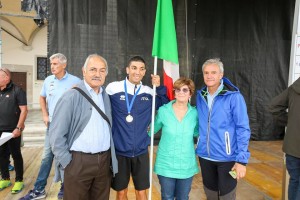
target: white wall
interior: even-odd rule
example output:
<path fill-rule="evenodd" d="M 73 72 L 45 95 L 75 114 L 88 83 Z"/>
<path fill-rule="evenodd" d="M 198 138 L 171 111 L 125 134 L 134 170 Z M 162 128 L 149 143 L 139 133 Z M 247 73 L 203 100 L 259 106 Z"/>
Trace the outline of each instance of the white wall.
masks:
<path fill-rule="evenodd" d="M 40 108 L 39 103 L 39 95 L 43 81 L 36 81 L 36 56 L 47 56 L 47 27 L 45 26 L 38 31 L 33 38 L 31 46 L 24 46 L 22 43 L 3 31 L 2 32 L 2 66 L 8 68 L 12 71 L 27 71 L 27 94 L 28 104 L 30 108 Z M 15 28 L 6 22 L 2 21 L 1 26 L 11 30 L 17 36 L 21 38 L 21 35 L 18 35 L 18 32 L 14 30 Z"/>

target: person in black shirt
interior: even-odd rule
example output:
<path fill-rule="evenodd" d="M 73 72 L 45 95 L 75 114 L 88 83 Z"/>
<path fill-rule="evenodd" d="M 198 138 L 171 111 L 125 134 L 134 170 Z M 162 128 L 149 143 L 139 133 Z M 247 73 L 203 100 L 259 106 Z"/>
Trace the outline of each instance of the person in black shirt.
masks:
<path fill-rule="evenodd" d="M 0 166 L 2 177 L 0 181 L 0 191 L 8 187 L 12 184 L 10 180 L 10 176 L 8 168 L 9 164 L 9 155 L 8 151 L 10 150 L 14 161 L 16 175 L 14 187 L 12 188 L 11 193 L 14 194 L 18 193 L 22 190 L 24 186 L 23 179 L 23 161 L 20 144 L 21 144 L 21 134 L 25 126 L 24 124 L 27 114 L 27 104 L 26 93 L 19 87 L 14 84 L 11 80 L 11 74 L 9 70 L 5 68 L 0 68 L 0 136 L 5 132 L 12 133 L 12 139 L 0 146 Z"/>

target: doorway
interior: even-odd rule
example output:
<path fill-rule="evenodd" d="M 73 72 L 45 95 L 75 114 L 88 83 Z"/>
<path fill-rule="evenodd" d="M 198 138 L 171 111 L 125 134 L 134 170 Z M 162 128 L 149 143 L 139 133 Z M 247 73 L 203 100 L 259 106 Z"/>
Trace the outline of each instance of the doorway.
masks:
<path fill-rule="evenodd" d="M 11 79 L 16 85 L 20 87 L 26 92 L 27 90 L 27 83 L 26 85 L 27 79 L 27 73 L 25 72 L 11 72 Z"/>

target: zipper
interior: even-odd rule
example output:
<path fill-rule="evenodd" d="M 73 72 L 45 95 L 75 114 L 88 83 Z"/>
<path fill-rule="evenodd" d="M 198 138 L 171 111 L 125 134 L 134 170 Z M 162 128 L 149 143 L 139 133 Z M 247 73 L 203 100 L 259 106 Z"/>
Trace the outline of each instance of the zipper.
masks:
<path fill-rule="evenodd" d="M 230 135 L 228 131 L 226 131 L 225 134 L 225 140 L 226 150 L 226 154 L 229 155 L 231 154 L 231 150 L 230 139 Z"/>
<path fill-rule="evenodd" d="M 214 103 L 215 97 L 212 102 L 211 108 L 209 110 L 208 116 L 208 120 L 207 135 L 207 147 L 208 157 L 210 157 L 210 145 L 209 147 L 210 139 L 210 130 L 211 116 L 212 108 Z"/>
<path fill-rule="evenodd" d="M 210 110 L 209 108 L 208 119 L 207 135 L 207 145 L 206 143 L 207 149 L 208 157 L 210 157 L 210 148 L 209 144 L 210 140 L 210 131 L 211 115 L 212 109 L 216 98 L 218 97 L 223 90 L 223 89 L 213 98 L 212 102 Z M 207 100 L 206 102 L 204 98 L 202 95 L 201 95 L 202 98 L 206 104 L 208 106 Z"/>
<path fill-rule="evenodd" d="M 134 139 L 135 137 L 135 121 L 133 121 L 134 125 L 133 134 L 133 147 L 132 157 L 135 157 L 135 151 L 136 145 L 135 141 L 137 140 Z M 131 121 L 131 123 L 132 123 L 132 122 Z"/>

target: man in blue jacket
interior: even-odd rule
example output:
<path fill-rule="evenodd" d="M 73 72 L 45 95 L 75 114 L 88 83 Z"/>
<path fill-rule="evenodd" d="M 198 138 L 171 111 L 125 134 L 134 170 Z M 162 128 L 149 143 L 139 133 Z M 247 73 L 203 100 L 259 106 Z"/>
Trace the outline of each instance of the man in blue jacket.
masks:
<path fill-rule="evenodd" d="M 204 79 L 206 86 L 197 92 L 197 106 L 199 121 L 199 139 L 195 153 L 199 156 L 203 180 L 204 190 L 208 200 L 232 200 L 236 199 L 236 190 L 237 180 L 243 178 L 246 173 L 246 165 L 250 156 L 248 149 L 250 134 L 249 121 L 245 101 L 238 88 L 231 83 L 227 78 L 223 78 L 224 69 L 223 64 L 219 59 L 209 59 L 203 64 L 202 68 Z"/>
<path fill-rule="evenodd" d="M 119 167 L 119 171 L 113 179 L 112 188 L 117 191 L 117 199 L 120 200 L 127 199 L 127 189 L 131 174 L 132 176 L 136 192 L 137 198 L 141 200 L 147 199 L 146 191 L 149 187 L 149 167 L 148 146 L 150 142 L 147 132 L 147 127 L 149 126 L 151 119 L 151 115 L 152 99 L 153 95 L 156 97 L 156 108 L 168 102 L 165 86 L 160 86 L 160 77 L 157 75 L 152 75 L 152 84 L 157 86 L 156 94 L 153 94 L 153 90 L 150 87 L 143 85 L 141 81 L 146 72 L 145 60 L 139 56 L 135 56 L 130 59 L 126 68 L 127 78 L 121 81 L 111 83 L 107 86 L 106 91 L 109 96 L 111 101 L 113 125 L 112 130 Z"/>

